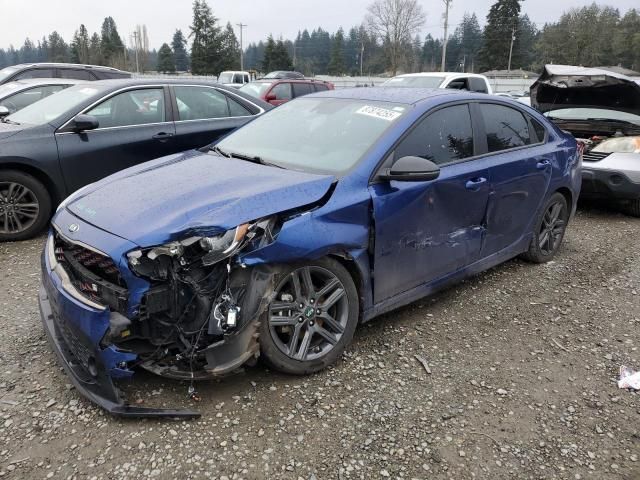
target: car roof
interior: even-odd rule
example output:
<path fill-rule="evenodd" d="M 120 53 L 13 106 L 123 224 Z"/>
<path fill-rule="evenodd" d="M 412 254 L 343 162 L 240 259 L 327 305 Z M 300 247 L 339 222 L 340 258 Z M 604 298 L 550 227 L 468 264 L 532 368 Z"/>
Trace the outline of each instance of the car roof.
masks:
<path fill-rule="evenodd" d="M 487 94 L 477 94 L 460 90 L 419 88 L 374 87 L 360 88 L 352 88 L 333 90 L 311 94 L 307 97 L 319 97 L 360 100 L 396 103 L 411 105 L 417 104 L 423 101 L 435 98 L 448 96 L 456 99 L 467 98 L 471 99 L 480 98 L 486 98 Z"/>
<path fill-rule="evenodd" d="M 5 68 L 12 68 L 19 69 L 33 67 L 73 68 L 80 68 L 96 70 L 119 72 L 128 73 L 118 69 L 111 67 L 95 65 L 85 64 L 62 63 L 50 62 L 45 62 L 41 63 L 26 63 L 9 66 Z"/>
<path fill-rule="evenodd" d="M 424 77 L 446 77 L 446 78 L 459 76 L 470 77 L 483 78 L 487 78 L 480 74 L 469 73 L 453 72 L 423 72 L 421 73 L 415 73 L 398 75 L 397 77 L 392 78 Z"/>
<path fill-rule="evenodd" d="M 82 83 L 87 83 L 87 80 L 72 79 L 62 78 L 33 78 L 29 79 L 22 79 L 13 81 L 8 83 L 13 83 L 27 85 L 31 86 L 44 85 L 74 85 Z"/>

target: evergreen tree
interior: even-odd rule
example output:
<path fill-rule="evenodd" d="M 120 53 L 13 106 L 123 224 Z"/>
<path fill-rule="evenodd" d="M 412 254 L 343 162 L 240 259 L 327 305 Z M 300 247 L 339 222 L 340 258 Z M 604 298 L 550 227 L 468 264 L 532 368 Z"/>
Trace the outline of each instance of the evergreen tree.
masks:
<path fill-rule="evenodd" d="M 90 64 L 99 65 L 103 65 L 104 63 L 103 57 L 101 49 L 101 39 L 97 33 L 93 33 L 92 37 L 90 38 L 89 45 L 88 55 Z"/>
<path fill-rule="evenodd" d="M 487 19 L 487 23 L 484 30 L 484 45 L 480 52 L 480 56 L 479 60 L 482 71 L 497 69 L 506 69 L 508 65 L 512 37 L 517 31 L 521 9 L 520 0 L 498 0 L 490 9 Z M 519 41 L 517 35 L 514 45 L 514 52 L 517 52 L 519 48 Z M 512 62 L 513 69 L 518 62 Z"/>
<path fill-rule="evenodd" d="M 239 43 L 232 26 L 230 22 L 228 22 L 225 28 L 221 33 L 220 38 L 220 52 L 221 50 L 220 60 L 217 73 L 228 70 L 239 70 L 240 66 L 240 48 Z"/>
<path fill-rule="evenodd" d="M 217 19 L 213 14 L 211 9 L 205 0 L 194 0 L 193 7 L 193 23 L 190 28 L 191 32 L 190 36 L 193 40 L 191 51 L 191 69 L 193 74 L 200 75 L 210 75 L 220 73 L 218 67 L 220 60 L 220 30 L 217 24 Z"/>
<path fill-rule="evenodd" d="M 263 72 L 267 73 L 273 70 L 272 66 L 274 62 L 275 55 L 276 45 L 275 41 L 271 35 L 267 39 L 263 56 L 262 67 Z"/>
<path fill-rule="evenodd" d="M 333 37 L 330 61 L 328 67 L 328 73 L 331 75 L 341 75 L 345 72 L 344 49 L 344 32 L 342 28 L 340 28 Z"/>
<path fill-rule="evenodd" d="M 175 60 L 175 66 L 176 70 L 181 71 L 188 71 L 189 67 L 189 56 L 186 48 L 187 42 L 181 30 L 177 29 L 173 37 L 171 46 L 172 48 Z"/>
<path fill-rule="evenodd" d="M 37 48 L 29 38 L 27 38 L 24 43 L 20 50 L 20 61 L 23 63 L 27 63 L 38 62 L 38 55 Z"/>
<path fill-rule="evenodd" d="M 75 63 L 80 63 L 85 64 L 89 62 L 89 41 L 90 43 L 88 32 L 84 24 L 81 24 L 79 28 L 75 33 L 71 45 L 71 61 Z"/>
<path fill-rule="evenodd" d="M 100 46 L 101 50 L 101 54 L 103 61 L 107 66 L 120 67 L 124 67 L 124 45 L 119 35 L 114 19 L 111 16 L 104 19 L 101 31 L 101 42 Z"/>
<path fill-rule="evenodd" d="M 69 50 L 68 46 L 63 39 L 58 33 L 57 31 L 53 31 L 49 36 L 48 42 L 49 46 L 48 57 L 49 61 L 59 63 L 64 63 L 69 62 L 70 57 Z"/>
<path fill-rule="evenodd" d="M 164 73 L 170 73 L 176 71 L 176 67 L 175 62 L 174 53 L 171 48 L 167 43 L 164 43 L 158 52 L 157 71 Z"/>

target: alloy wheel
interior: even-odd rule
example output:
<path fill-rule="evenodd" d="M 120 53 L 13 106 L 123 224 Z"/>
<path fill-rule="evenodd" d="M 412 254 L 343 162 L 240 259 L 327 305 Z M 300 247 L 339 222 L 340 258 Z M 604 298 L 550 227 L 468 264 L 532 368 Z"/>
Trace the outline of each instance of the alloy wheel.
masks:
<path fill-rule="evenodd" d="M 550 255 L 554 253 L 559 246 L 563 236 L 567 224 L 565 212 L 566 207 L 563 203 L 558 201 L 549 205 L 543 219 L 538 238 L 540 251 L 545 255 Z"/>
<path fill-rule="evenodd" d="M 331 271 L 321 267 L 311 266 L 296 269 L 281 281 L 276 290 L 275 299 L 270 306 L 268 319 L 271 336 L 278 349 L 290 358 L 302 362 L 318 359 L 331 351 L 340 340 L 346 329 L 349 313 L 348 297 L 344 285 Z"/>
<path fill-rule="evenodd" d="M 37 220 L 40 208 L 38 200 L 35 194 L 28 188 L 20 183 L 12 182 L 0 182 L 0 233 L 11 234 L 21 233 L 31 227 Z"/>

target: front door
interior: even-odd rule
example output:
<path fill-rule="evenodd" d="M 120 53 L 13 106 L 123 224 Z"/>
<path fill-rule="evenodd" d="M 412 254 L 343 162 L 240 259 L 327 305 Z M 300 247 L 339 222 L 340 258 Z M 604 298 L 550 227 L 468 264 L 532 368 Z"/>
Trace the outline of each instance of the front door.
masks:
<path fill-rule="evenodd" d="M 172 141 L 175 134 L 174 124 L 166 108 L 168 95 L 162 87 L 155 88 L 133 89 L 114 95 L 84 113 L 97 117 L 99 125 L 97 129 L 79 133 L 59 131 L 56 135 L 61 166 L 69 192 L 131 166 L 178 151 Z"/>
<path fill-rule="evenodd" d="M 430 182 L 408 182 L 392 181 L 373 184 L 370 188 L 375 226 L 374 280 L 374 301 L 377 303 L 421 285 L 438 280 L 478 260 L 485 231 L 484 225 L 489 195 L 489 173 L 485 159 L 473 159 L 476 152 L 471 118 L 467 104 L 444 107 L 421 120 L 394 152 L 395 160 L 405 156 L 421 156 L 441 166 L 440 178 Z"/>

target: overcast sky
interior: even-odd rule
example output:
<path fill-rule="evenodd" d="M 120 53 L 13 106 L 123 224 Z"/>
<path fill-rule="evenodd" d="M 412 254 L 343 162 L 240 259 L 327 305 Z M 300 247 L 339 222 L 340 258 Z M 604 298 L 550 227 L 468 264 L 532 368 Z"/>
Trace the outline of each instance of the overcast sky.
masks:
<path fill-rule="evenodd" d="M 27 36 L 34 40 L 57 30 L 68 43 L 79 24 L 84 23 L 90 32 L 98 31 L 105 16 L 112 16 L 115 20 L 121 37 L 128 43 L 135 24 L 146 24 L 151 48 L 158 48 L 164 42 L 170 42 L 175 29 L 180 28 L 188 35 L 191 19 L 192 0 L 0 0 L 0 47 L 6 48 L 12 43 L 17 49 Z M 208 0 L 215 14 L 225 24 L 228 20 L 234 25 L 241 22 L 248 25 L 245 30 L 244 44 L 264 39 L 271 33 L 276 37 L 293 38 L 299 30 L 306 28 L 310 30 L 319 26 L 332 32 L 341 26 L 346 29 L 361 23 L 370 0 Z M 540 26 L 547 21 L 554 21 L 568 8 L 591 4 L 593 0 L 524 0 L 522 9 Z M 476 12 L 483 25 L 490 6 L 496 0 L 454 0 L 450 23 L 455 27 L 465 12 Z M 442 37 L 443 0 L 419 0 L 427 14 L 427 21 L 422 33 Z M 623 12 L 638 5 L 638 0 L 606 0 L 600 3 L 613 5 Z"/>

